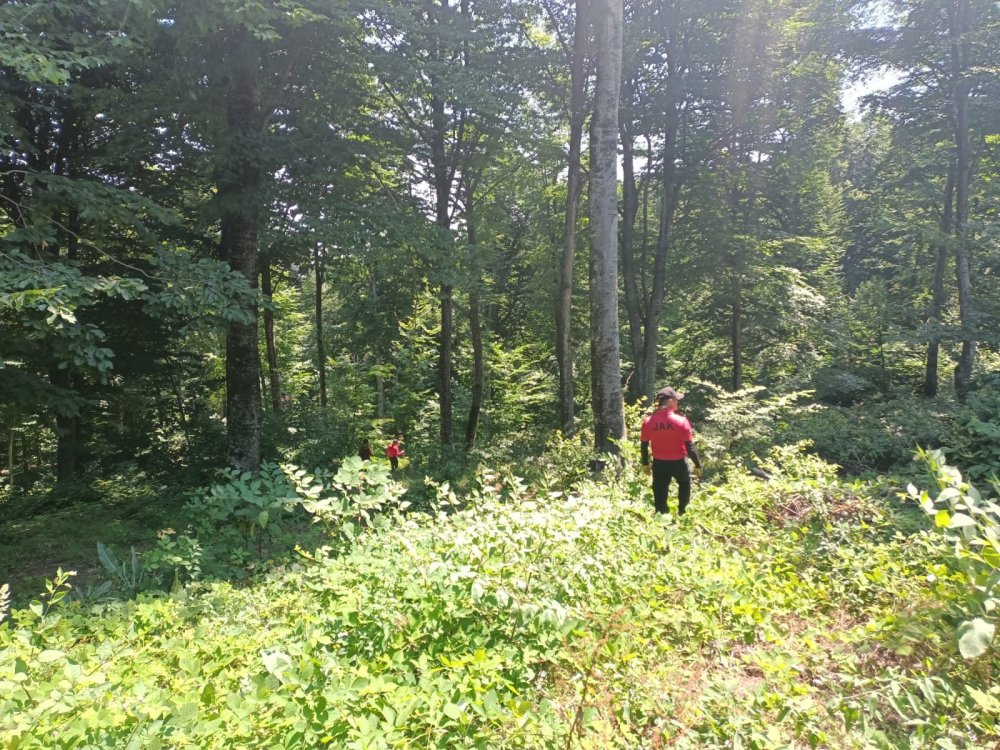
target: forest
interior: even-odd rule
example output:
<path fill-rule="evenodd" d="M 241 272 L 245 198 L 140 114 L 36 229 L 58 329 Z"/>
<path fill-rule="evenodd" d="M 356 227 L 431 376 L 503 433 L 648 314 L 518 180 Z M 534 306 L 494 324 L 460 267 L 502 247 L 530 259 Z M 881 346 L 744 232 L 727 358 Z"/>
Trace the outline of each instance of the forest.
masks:
<path fill-rule="evenodd" d="M 724 748 L 734 750 L 1000 747 L 1000 191 L 1000 3 L 986 0 L 6 0 L 0 11 L 0 748 Z M 677 388 L 704 468 L 686 515 L 656 514 L 640 451 L 640 428 L 662 386 Z"/>

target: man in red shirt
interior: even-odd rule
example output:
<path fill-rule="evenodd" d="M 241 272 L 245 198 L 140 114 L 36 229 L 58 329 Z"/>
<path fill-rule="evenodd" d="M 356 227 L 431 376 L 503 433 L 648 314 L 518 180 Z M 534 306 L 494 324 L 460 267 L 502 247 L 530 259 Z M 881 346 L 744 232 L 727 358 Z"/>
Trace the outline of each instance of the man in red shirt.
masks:
<path fill-rule="evenodd" d="M 399 468 L 399 457 L 405 454 L 405 452 L 400 444 L 400 438 L 394 438 L 386 449 L 386 456 L 390 459 L 391 469 L 394 471 Z"/>
<path fill-rule="evenodd" d="M 678 402 L 684 397 L 669 386 L 657 392 L 655 398 L 657 409 L 643 421 L 640 436 L 643 468 L 648 477 L 651 473 L 655 508 L 657 513 L 669 513 L 667 498 L 671 478 L 676 479 L 679 490 L 678 513 L 683 516 L 689 503 L 691 490 L 691 481 L 686 456 L 690 456 L 695 465 L 695 474 L 700 478 L 702 471 L 701 462 L 693 443 L 691 426 L 687 418 L 677 412 Z M 652 468 L 649 462 L 650 444 L 652 448 Z"/>

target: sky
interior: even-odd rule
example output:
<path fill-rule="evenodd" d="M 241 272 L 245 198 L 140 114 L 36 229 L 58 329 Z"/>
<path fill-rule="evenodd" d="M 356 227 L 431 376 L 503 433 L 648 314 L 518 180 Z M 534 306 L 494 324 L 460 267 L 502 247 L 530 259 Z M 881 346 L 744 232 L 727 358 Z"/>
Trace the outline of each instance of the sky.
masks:
<path fill-rule="evenodd" d="M 841 93 L 841 100 L 844 111 L 853 119 L 859 119 L 861 115 L 860 106 L 862 98 L 866 95 L 886 90 L 897 83 L 902 79 L 902 73 L 896 69 L 885 67 L 860 80 L 847 83 Z"/>

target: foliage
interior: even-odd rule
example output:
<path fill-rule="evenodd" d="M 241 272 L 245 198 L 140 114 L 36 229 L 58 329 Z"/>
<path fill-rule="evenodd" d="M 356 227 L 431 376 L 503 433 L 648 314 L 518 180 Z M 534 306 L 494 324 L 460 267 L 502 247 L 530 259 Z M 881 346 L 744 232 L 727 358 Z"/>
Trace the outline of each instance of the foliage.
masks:
<path fill-rule="evenodd" d="M 937 450 L 917 454 L 925 462 L 940 491 L 934 499 L 927 491 L 919 491 L 912 483 L 908 488 L 908 495 L 919 503 L 925 513 L 933 518 L 935 527 L 944 531 L 955 550 L 952 565 L 958 575 L 941 575 L 938 593 L 953 609 L 960 620 L 956 633 L 958 649 L 962 656 L 970 660 L 980 657 L 993 648 L 997 616 L 1000 607 L 1000 505 L 994 500 L 984 499 L 978 490 L 966 481 L 955 467 L 947 465 L 943 451 Z"/>
<path fill-rule="evenodd" d="M 734 392 L 728 392 L 707 382 L 698 382 L 699 389 L 706 393 L 699 398 L 708 400 L 703 428 L 699 433 L 699 442 L 704 441 L 708 454 L 727 459 L 742 460 L 755 454 L 764 454 L 776 441 L 776 437 L 786 425 L 805 418 L 818 407 L 810 404 L 801 404 L 802 400 L 812 394 L 809 390 L 763 396 L 766 390 L 762 387 L 753 387 Z"/>
<path fill-rule="evenodd" d="M 97 551 L 98 557 L 104 569 L 114 577 L 114 583 L 117 583 L 126 595 L 131 596 L 142 590 L 146 584 L 146 569 L 135 547 L 131 547 L 129 559 L 120 561 L 112 550 L 106 545 L 101 542 L 97 542 Z"/>
<path fill-rule="evenodd" d="M 388 473 L 350 458 L 332 479 L 269 468 L 256 489 L 239 474 L 201 499 L 243 497 L 244 507 L 259 506 L 254 493 L 285 497 L 289 488 L 318 514 L 326 533 L 298 552 L 297 561 L 237 587 L 210 579 L 122 602 L 67 599 L 68 576 L 60 573 L 38 600 L 0 624 L 0 741 L 23 748 L 138 742 L 181 747 L 341 747 L 616 748 L 669 744 L 680 748 L 783 747 L 916 748 L 977 746 L 997 732 L 996 649 L 987 649 L 967 669 L 949 634 L 958 623 L 941 614 L 974 603 L 969 612 L 988 623 L 992 619 L 968 574 L 981 579 L 994 555 L 973 539 L 992 539 L 985 524 L 969 540 L 957 523 L 952 540 L 924 531 L 884 485 L 838 480 L 835 466 L 788 446 L 762 460 L 771 480 L 733 471 L 725 485 L 701 486 L 683 523 L 653 519 L 645 479 L 630 462 L 609 484 L 580 479 L 575 491 L 552 493 L 553 482 L 524 484 L 484 473 L 473 491 L 435 485 L 437 501 L 428 513 L 399 513 Z M 958 488 L 956 473 L 944 470 L 942 487 Z M 968 489 L 944 497 L 967 505 Z M 243 523 L 244 516 L 230 510 L 227 523 Z M 963 629 L 965 646 L 978 642 Z"/>
<path fill-rule="evenodd" d="M 350 541 L 359 530 L 375 524 L 381 514 L 394 509 L 405 510 L 410 504 L 400 499 L 406 490 L 394 481 L 388 465 L 378 462 L 363 460 L 356 456 L 348 456 L 328 484 L 319 481 L 302 470 L 290 466 L 283 469 L 294 484 L 303 508 L 313 516 L 313 521 L 323 526 L 332 537 L 340 535 Z"/>

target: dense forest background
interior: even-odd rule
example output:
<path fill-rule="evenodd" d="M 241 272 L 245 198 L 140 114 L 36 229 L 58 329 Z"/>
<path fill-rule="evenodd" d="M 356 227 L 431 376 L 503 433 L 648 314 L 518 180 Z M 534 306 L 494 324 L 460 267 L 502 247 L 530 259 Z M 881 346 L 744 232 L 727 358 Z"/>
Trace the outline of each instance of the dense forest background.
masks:
<path fill-rule="evenodd" d="M 0 13 L 3 51 L 0 222 L 0 420 L 4 433 L 3 493 L 83 487 L 108 476 L 192 477 L 228 464 L 246 470 L 280 457 L 311 466 L 404 433 L 411 457 L 452 475 L 485 456 L 532 455 L 557 427 L 567 435 L 597 428 L 582 452 L 609 450 L 625 433 L 616 399 L 639 404 L 664 382 L 692 390 L 686 405 L 696 421 L 727 392 L 755 401 L 799 392 L 814 407 L 787 424 L 788 439 L 811 438 L 821 454 L 852 470 L 885 469 L 908 459 L 916 443 L 949 448 L 956 461 L 984 477 L 1000 458 L 998 227 L 998 12 L 988 1 L 627 2 L 619 33 L 621 60 L 601 59 L 617 38 L 603 27 L 615 8 L 594 2 L 176 2 L 7 2 Z M 598 133 L 617 132 L 615 227 L 593 198 Z M 618 111 L 600 115 L 600 67 L 620 66 Z M 873 92 L 845 113 L 843 91 L 866 80 Z"/>
<path fill-rule="evenodd" d="M 14 748 L 601 748 L 916 750 L 993 747 L 1000 730 L 1000 479 L 1000 4 L 987 0 L 7 0 L 0 9 L 0 746 Z M 681 389 L 706 471 L 684 518 L 654 514 L 639 462 L 638 428 L 653 393 L 666 384 Z M 382 448 L 397 434 L 406 448 L 400 470 L 390 472 Z"/>

